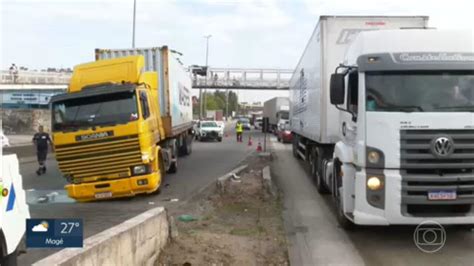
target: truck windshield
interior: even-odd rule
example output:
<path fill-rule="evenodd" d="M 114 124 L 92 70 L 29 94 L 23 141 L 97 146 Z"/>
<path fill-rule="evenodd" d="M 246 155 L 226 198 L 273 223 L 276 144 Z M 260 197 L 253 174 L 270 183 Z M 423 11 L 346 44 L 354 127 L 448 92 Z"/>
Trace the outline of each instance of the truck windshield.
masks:
<path fill-rule="evenodd" d="M 127 91 L 125 92 L 97 95 L 88 97 L 75 98 L 53 103 L 53 130 L 58 131 L 66 131 L 89 127 L 121 124 L 138 119 L 136 96 L 134 91 Z"/>
<path fill-rule="evenodd" d="M 288 120 L 289 118 L 289 112 L 287 111 L 280 111 L 280 118 L 283 119 Z"/>
<path fill-rule="evenodd" d="M 470 112 L 474 111 L 474 71 L 453 71 L 449 72 L 443 71 L 432 71 L 412 72 L 379 72 L 366 74 L 366 105 L 367 111 L 392 112 Z"/>
<path fill-rule="evenodd" d="M 217 123 L 215 122 L 202 122 L 201 125 L 202 128 L 217 127 L 218 127 Z"/>

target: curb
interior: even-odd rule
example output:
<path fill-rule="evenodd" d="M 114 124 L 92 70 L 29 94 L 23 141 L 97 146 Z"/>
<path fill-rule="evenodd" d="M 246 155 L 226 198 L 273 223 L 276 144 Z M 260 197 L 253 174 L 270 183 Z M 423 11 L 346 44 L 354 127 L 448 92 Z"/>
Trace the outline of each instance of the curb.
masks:
<path fill-rule="evenodd" d="M 246 164 L 236 168 L 224 175 L 216 179 L 217 184 L 216 182 L 217 187 L 221 192 L 225 192 L 225 184 L 233 175 L 237 175 L 248 168 L 248 165 Z"/>
<path fill-rule="evenodd" d="M 278 194 L 277 189 L 272 180 L 270 169 L 270 166 L 265 166 L 262 171 L 263 184 L 267 194 L 272 196 L 276 198 Z"/>
<path fill-rule="evenodd" d="M 230 175 L 230 174 L 235 172 L 235 170 L 243 166 L 237 166 L 229 172 L 228 173 L 221 176 L 216 179 L 211 180 L 211 181 L 201 188 L 190 194 L 190 195 L 186 200 L 180 201 L 181 203 L 179 206 L 185 205 L 186 204 L 193 199 L 198 195 L 202 193 L 206 190 L 210 188 L 215 183 L 217 179 L 223 176 Z M 245 156 L 235 165 L 239 165 L 243 163 L 254 151 L 249 151 L 249 152 L 245 154 Z M 242 169 L 239 173 L 242 171 L 243 171 Z"/>
<path fill-rule="evenodd" d="M 84 248 L 66 248 L 38 261 L 33 264 L 35 266 L 40 266 L 59 265 L 63 266 L 82 265 L 153 265 L 158 257 L 161 251 L 167 243 L 169 238 L 169 224 L 167 218 L 167 213 L 164 207 L 159 207 L 147 211 L 129 219 L 118 225 L 117 225 L 84 240 Z"/>

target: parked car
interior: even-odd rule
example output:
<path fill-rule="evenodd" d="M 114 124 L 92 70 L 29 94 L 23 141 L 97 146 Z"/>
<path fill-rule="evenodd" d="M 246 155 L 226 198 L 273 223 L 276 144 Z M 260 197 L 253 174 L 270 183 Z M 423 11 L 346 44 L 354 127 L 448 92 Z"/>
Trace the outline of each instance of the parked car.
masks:
<path fill-rule="evenodd" d="M 8 138 L 6 137 L 2 131 L 0 131 L 0 141 L 3 149 L 3 147 L 9 147 L 10 145 Z"/>
<path fill-rule="evenodd" d="M 202 141 L 206 139 L 217 140 L 222 143 L 222 140 L 224 128 L 218 125 L 216 121 L 199 121 L 196 127 L 196 132 L 195 136 L 197 140 Z"/>
<path fill-rule="evenodd" d="M 220 128 L 221 127 L 224 131 L 225 126 L 225 122 L 223 121 L 216 121 L 216 122 Z"/>
<path fill-rule="evenodd" d="M 289 122 L 287 121 L 288 122 L 281 123 L 278 125 L 276 133 L 277 133 L 277 139 L 280 143 L 280 141 L 283 143 L 291 143 L 292 141 L 292 131 L 291 133 Z"/>
<path fill-rule="evenodd" d="M 239 118 L 238 121 L 240 121 L 242 123 L 244 131 L 245 130 L 251 130 L 250 119 L 248 118 Z"/>

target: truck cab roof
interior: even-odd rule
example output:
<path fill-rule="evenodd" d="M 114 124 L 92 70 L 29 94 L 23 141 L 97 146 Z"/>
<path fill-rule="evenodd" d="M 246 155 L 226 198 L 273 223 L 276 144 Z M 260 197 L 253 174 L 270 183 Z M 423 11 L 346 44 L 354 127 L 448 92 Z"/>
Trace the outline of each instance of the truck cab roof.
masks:
<path fill-rule="evenodd" d="M 378 70 L 433 69 L 455 69 L 460 70 L 465 69 L 470 70 L 474 69 L 474 43 L 471 31 L 449 30 L 419 29 L 402 29 L 400 30 L 382 30 L 361 32 L 356 38 L 347 51 L 344 63 L 347 65 L 357 65 L 361 71 Z"/>

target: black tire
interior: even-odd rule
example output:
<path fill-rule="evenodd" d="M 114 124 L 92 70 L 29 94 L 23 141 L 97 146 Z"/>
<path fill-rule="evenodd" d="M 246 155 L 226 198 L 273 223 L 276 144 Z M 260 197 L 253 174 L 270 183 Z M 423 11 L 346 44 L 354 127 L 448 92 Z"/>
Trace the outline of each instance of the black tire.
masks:
<path fill-rule="evenodd" d="M 1 259 L 0 260 L 0 265 L 5 266 L 17 266 L 18 251 L 16 249 L 15 251 L 5 257 Z"/>
<path fill-rule="evenodd" d="M 220 142 L 222 142 L 223 138 L 222 140 L 222 137 L 219 137 L 218 140 Z"/>
<path fill-rule="evenodd" d="M 175 159 L 177 159 L 173 162 L 171 162 L 170 169 L 169 167 L 168 173 L 176 173 L 178 170 L 178 149 L 176 143 L 173 148 L 174 150 L 173 154 L 175 155 Z"/>
<path fill-rule="evenodd" d="M 179 150 L 179 155 L 182 156 L 186 156 L 191 154 L 192 152 L 192 144 L 193 140 L 192 136 L 184 136 L 184 140 Z"/>
<path fill-rule="evenodd" d="M 298 151 L 298 136 L 296 135 L 294 135 L 293 140 L 292 148 L 293 156 L 298 159 L 300 159 L 300 158 L 297 151 Z"/>
<path fill-rule="evenodd" d="M 311 166 L 311 175 L 315 183 L 315 185 L 317 189 L 320 194 L 327 194 L 329 193 L 329 189 L 327 187 L 324 183 L 323 178 L 323 174 L 324 172 L 322 168 L 323 167 L 323 163 L 324 157 L 321 148 L 316 147 L 311 150 L 311 160 L 312 160 L 310 164 Z"/>
<path fill-rule="evenodd" d="M 346 230 L 350 231 L 355 229 L 355 225 L 352 221 L 347 218 L 344 212 L 344 209 L 343 202 L 340 195 L 339 191 L 340 183 L 338 176 L 340 171 L 339 167 L 335 161 L 335 167 L 333 173 L 335 175 L 332 179 L 334 183 L 333 185 L 334 189 L 334 202 L 336 210 L 336 216 L 338 223 L 340 227 Z"/>

